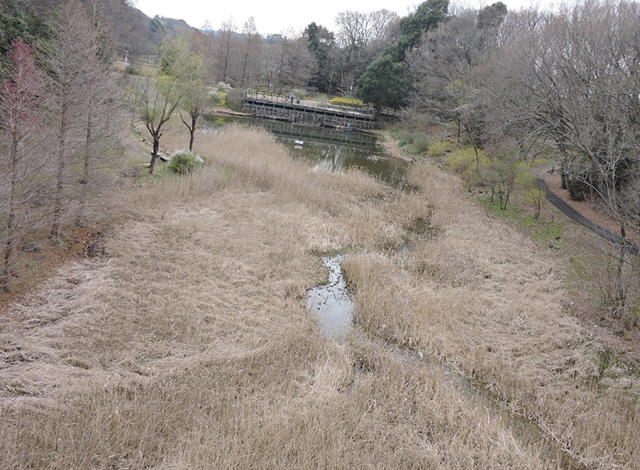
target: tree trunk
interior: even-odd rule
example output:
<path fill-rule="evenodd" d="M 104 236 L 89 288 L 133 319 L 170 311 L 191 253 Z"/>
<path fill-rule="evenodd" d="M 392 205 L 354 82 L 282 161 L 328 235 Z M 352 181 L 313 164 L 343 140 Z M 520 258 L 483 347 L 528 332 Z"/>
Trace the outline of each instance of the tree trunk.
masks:
<path fill-rule="evenodd" d="M 83 173 L 80 182 L 81 187 L 80 190 L 80 197 L 75 221 L 75 225 L 79 227 L 83 226 L 84 222 L 84 209 L 87 196 L 87 190 L 89 181 L 91 150 L 91 145 L 93 126 L 93 116 L 92 109 L 93 107 L 92 98 L 91 96 L 88 104 L 87 123 L 85 137 L 83 169 Z"/>
<path fill-rule="evenodd" d="M 195 132 L 197 121 L 198 116 L 192 114 L 191 117 L 191 127 L 189 128 L 190 132 L 190 136 L 189 149 L 190 152 L 193 152 L 193 146 L 194 142 Z"/>
<path fill-rule="evenodd" d="M 4 259 L 2 272 L 0 276 L 0 288 L 6 292 L 10 292 L 11 278 L 11 264 L 13 256 L 13 252 L 15 243 L 15 223 L 16 201 L 17 182 L 18 174 L 17 168 L 18 154 L 18 140 L 17 133 L 14 129 L 12 133 L 11 156 L 11 167 L 10 165 L 11 176 L 8 217 L 7 222 L 7 236 L 4 253 Z"/>
<path fill-rule="evenodd" d="M 625 305 L 626 298 L 626 294 L 623 282 L 623 271 L 626 252 L 626 231 L 625 224 L 621 223 L 620 227 L 621 243 L 617 268 L 616 273 L 615 285 L 616 289 L 615 298 L 615 306 L 613 312 L 613 317 L 619 318 L 621 315 Z"/>
<path fill-rule="evenodd" d="M 567 173 L 567 164 L 568 166 L 566 152 L 562 149 L 561 148 L 562 160 L 560 167 L 561 184 L 561 188 L 566 190 L 568 188 Z"/>
<path fill-rule="evenodd" d="M 153 149 L 151 157 L 151 159 L 149 167 L 149 174 L 153 174 L 155 163 L 158 155 L 159 147 L 159 137 L 154 133 L 152 134 L 153 140 Z"/>
<path fill-rule="evenodd" d="M 538 187 L 537 192 L 534 196 L 534 220 L 538 220 L 541 214 L 541 208 L 542 202 L 544 195 L 542 194 L 542 190 Z"/>
<path fill-rule="evenodd" d="M 246 71 L 248 60 L 249 51 L 248 53 L 248 46 L 246 51 L 243 63 L 241 78 L 241 87 L 244 87 L 246 72 Z"/>
<path fill-rule="evenodd" d="M 187 123 L 180 113 L 181 120 L 185 126 L 189 131 L 190 135 L 189 146 L 189 151 L 193 153 L 193 147 L 195 136 L 195 131 L 197 123 L 197 120 L 199 116 L 199 111 L 190 111 L 191 124 Z"/>
<path fill-rule="evenodd" d="M 473 144 L 473 148 L 475 153 L 476 161 L 476 173 L 479 173 L 479 153 L 477 148 L 475 144 Z"/>
<path fill-rule="evenodd" d="M 67 123 L 68 103 L 64 102 L 62 106 L 59 131 L 59 143 L 58 162 L 56 176 L 56 189 L 54 197 L 54 208 L 53 213 L 52 228 L 50 236 L 51 239 L 57 239 L 59 236 L 60 221 L 62 212 L 63 188 L 63 183 L 66 164 L 66 145 Z M 63 100 L 67 100 L 66 96 L 66 91 L 63 91 Z"/>

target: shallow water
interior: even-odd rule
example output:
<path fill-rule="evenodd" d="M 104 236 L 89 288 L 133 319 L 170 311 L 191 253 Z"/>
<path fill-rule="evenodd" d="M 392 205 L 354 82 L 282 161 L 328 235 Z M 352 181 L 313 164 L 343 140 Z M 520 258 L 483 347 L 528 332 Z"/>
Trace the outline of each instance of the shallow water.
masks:
<path fill-rule="evenodd" d="M 328 337 L 340 341 L 344 340 L 353 321 L 353 303 L 348 294 L 346 287 L 346 283 L 342 274 L 341 263 L 343 259 L 343 254 L 332 257 L 323 257 L 322 262 L 329 270 L 329 282 L 325 285 L 311 289 L 308 293 L 307 300 L 307 308 L 317 315 L 322 333 Z"/>

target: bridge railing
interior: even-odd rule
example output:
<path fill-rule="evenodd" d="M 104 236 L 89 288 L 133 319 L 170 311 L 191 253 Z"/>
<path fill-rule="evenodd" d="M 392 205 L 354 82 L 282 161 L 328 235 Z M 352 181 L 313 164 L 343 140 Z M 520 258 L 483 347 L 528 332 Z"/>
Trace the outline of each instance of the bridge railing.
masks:
<path fill-rule="evenodd" d="M 331 103 L 327 101 L 322 102 L 311 100 L 300 100 L 294 99 L 294 104 L 309 108 L 313 108 L 325 110 L 335 110 L 343 113 L 363 115 L 373 118 L 375 117 L 375 109 L 369 107 L 356 105 L 342 105 Z M 291 96 L 260 91 L 251 90 L 247 90 L 246 94 L 246 98 L 279 103 L 291 103 Z"/>

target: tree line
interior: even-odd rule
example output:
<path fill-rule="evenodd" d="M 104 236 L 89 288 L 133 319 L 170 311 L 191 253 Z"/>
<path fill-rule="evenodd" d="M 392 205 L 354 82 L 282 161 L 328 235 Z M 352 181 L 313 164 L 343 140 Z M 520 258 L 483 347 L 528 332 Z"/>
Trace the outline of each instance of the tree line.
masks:
<path fill-rule="evenodd" d="M 640 3 L 624 0 L 587 0 L 552 10 L 532 8 L 511 12 L 500 2 L 478 10 L 466 9 L 449 15 L 435 27 L 423 33 L 417 46 L 410 50 L 404 63 L 409 90 L 406 103 L 407 111 L 430 116 L 434 124 L 446 122 L 455 123 L 458 135 L 474 148 L 476 154 L 475 183 L 495 190 L 505 208 L 519 172 L 542 154 L 552 158 L 561 175 L 562 186 L 573 200 L 586 199 L 603 210 L 617 223 L 619 239 L 612 249 L 612 263 L 606 303 L 616 317 L 629 305 L 630 286 L 638 276 L 637 258 L 629 255 L 628 228 L 640 228 L 640 40 L 636 27 L 640 22 Z"/>
<path fill-rule="evenodd" d="M 194 31 L 192 41 L 198 48 L 200 54 L 206 64 L 206 77 L 209 82 L 224 82 L 236 87 L 256 87 L 272 92 L 281 92 L 296 88 L 332 94 L 355 92 L 357 80 L 365 71 L 368 65 L 385 49 L 395 43 L 402 34 L 400 27 L 403 21 L 396 13 L 383 9 L 371 12 L 344 11 L 337 14 L 336 19 L 337 32 L 333 32 L 326 26 L 312 22 L 301 31 L 288 30 L 281 33 L 263 36 L 257 30 L 254 19 L 250 17 L 240 28 L 232 17 L 222 22 L 216 30 L 207 21 L 199 31 Z"/>
<path fill-rule="evenodd" d="M 103 4 L 96 0 L 82 3 L 77 0 L 69 0 L 60 7 L 42 29 L 46 34 L 32 38 L 31 45 L 20 37 L 12 39 L 5 58 L 4 79 L 0 86 L 0 235 L 2 259 L 0 270 L 0 289 L 7 291 L 11 288 L 15 258 L 21 242 L 33 231 L 47 229 L 51 240 L 58 242 L 64 222 L 82 226 L 86 223 L 87 201 L 107 183 L 108 179 L 102 170 L 121 149 L 118 139 L 119 86 L 112 70 L 113 50 L 112 37 L 101 21 Z"/>

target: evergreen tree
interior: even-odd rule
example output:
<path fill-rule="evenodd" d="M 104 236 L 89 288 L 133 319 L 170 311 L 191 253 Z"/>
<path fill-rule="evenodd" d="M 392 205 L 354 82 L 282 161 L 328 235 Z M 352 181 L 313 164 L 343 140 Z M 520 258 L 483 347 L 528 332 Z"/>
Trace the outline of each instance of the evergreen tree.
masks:
<path fill-rule="evenodd" d="M 409 88 L 409 84 L 407 78 L 406 68 L 404 64 L 394 62 L 390 55 L 384 55 L 371 63 L 366 72 L 358 81 L 357 96 L 364 101 L 373 105 L 379 110 L 383 107 L 390 107 L 398 110 L 406 101 Z"/>

